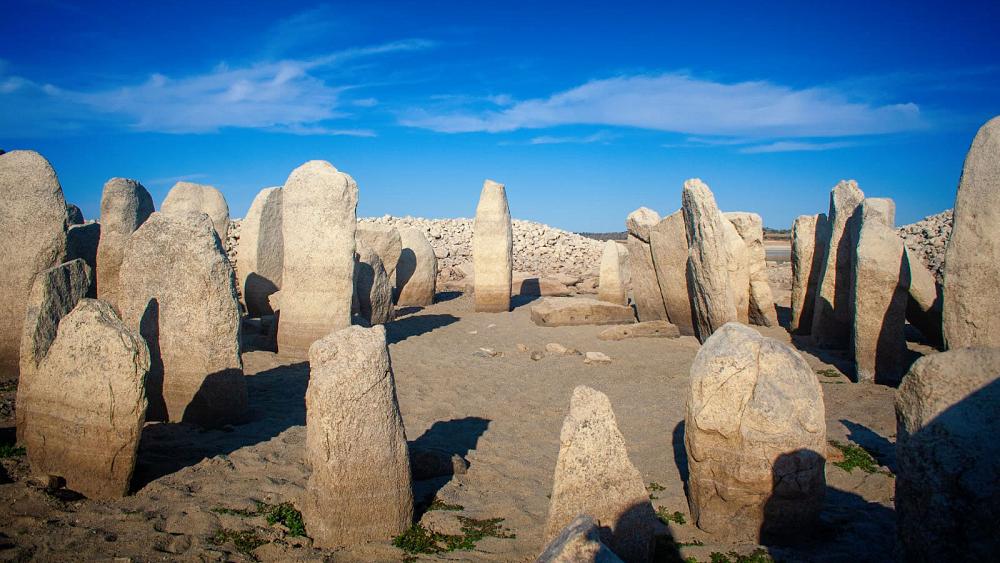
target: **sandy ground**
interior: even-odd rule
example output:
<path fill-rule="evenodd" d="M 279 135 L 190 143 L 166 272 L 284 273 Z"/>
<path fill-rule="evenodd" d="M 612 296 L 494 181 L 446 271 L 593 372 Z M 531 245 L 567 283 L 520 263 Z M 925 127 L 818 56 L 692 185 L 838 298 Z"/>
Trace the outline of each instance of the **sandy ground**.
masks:
<path fill-rule="evenodd" d="M 408 310 L 389 327 L 390 351 L 408 440 L 462 456 L 469 462 L 467 473 L 414 483 L 421 513 L 434 497 L 464 509 L 422 513 L 423 523 L 438 530 L 457 528 L 455 517 L 500 518 L 515 538 L 485 538 L 474 549 L 418 558 L 460 561 L 531 561 L 540 551 L 561 426 L 573 388 L 584 383 L 608 394 L 633 461 L 646 480 L 664 488 L 653 492 L 653 505 L 685 514 L 686 524 L 669 524 L 676 542 L 705 544 L 680 547 L 681 555 L 708 562 L 711 551 L 750 553 L 754 545 L 733 545 L 703 533 L 690 522 L 683 483 L 686 473 L 682 424 L 691 362 L 699 347 L 692 337 L 605 342 L 596 338 L 601 327 L 540 328 L 530 323 L 528 298 L 520 298 L 511 314 L 474 313 L 470 296 L 452 293 L 430 308 Z M 242 516 L 221 510 L 253 510 L 256 501 L 272 504 L 297 501 L 309 476 L 303 457 L 307 365 L 281 365 L 271 352 L 253 351 L 244 354 L 253 421 L 209 432 L 178 424 L 149 424 L 143 434 L 133 496 L 110 502 L 89 501 L 66 491 L 48 491 L 29 482 L 23 456 L 3 460 L 0 493 L 0 560 L 75 561 L 245 561 L 253 557 L 267 561 L 402 561 L 406 553 L 386 542 L 333 551 L 313 549 L 309 539 L 288 537 L 280 525 L 269 525 L 262 516 Z M 826 502 L 820 530 L 797 547 L 766 546 L 774 558 L 786 561 L 884 561 L 894 559 L 893 477 L 887 474 L 844 471 L 828 462 Z M 817 374 L 823 385 L 829 439 L 864 445 L 886 469 L 892 470 L 895 427 L 891 387 L 852 384 L 845 376 Z M 602 351 L 614 359 L 610 365 L 585 365 L 581 356 L 551 356 L 535 361 L 516 347 L 520 343 L 538 351 L 551 341 L 583 351 Z M 249 532 L 267 542 L 249 555 L 238 550 L 232 541 L 214 544 L 220 529 Z M 806 353 L 805 357 L 816 370 L 847 369 L 844 355 Z M 13 440 L 10 384 L 2 389 L 3 443 Z M 779 327 L 761 330 L 765 334 L 789 343 L 787 331 Z M 788 289 L 777 296 L 783 318 L 787 318 Z M 484 358 L 475 353 L 484 346 L 503 354 Z"/>

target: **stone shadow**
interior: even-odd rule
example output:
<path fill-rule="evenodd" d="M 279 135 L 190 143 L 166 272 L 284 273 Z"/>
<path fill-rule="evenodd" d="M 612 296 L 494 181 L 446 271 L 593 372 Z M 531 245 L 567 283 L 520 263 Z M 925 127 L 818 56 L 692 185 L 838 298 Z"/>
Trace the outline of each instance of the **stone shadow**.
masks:
<path fill-rule="evenodd" d="M 435 303 L 444 302 L 459 298 L 464 294 L 460 291 L 444 291 L 442 292 L 437 292 L 435 296 Z"/>
<path fill-rule="evenodd" d="M 791 323 L 792 317 L 791 308 L 775 304 L 775 308 L 778 320 L 778 325 L 791 333 Z"/>
<path fill-rule="evenodd" d="M 681 478 L 686 498 L 689 494 L 688 486 L 689 474 L 688 463 L 684 438 L 685 434 L 685 421 L 681 420 L 675 427 L 672 434 L 672 447 L 674 460 Z"/>
<path fill-rule="evenodd" d="M 385 325 L 387 340 L 387 344 L 394 344 L 415 336 L 427 333 L 437 329 L 454 323 L 458 321 L 458 317 L 448 314 L 429 314 L 425 315 L 410 316 L 402 319 L 398 319 Z"/>
<path fill-rule="evenodd" d="M 454 467 L 451 460 L 453 456 L 459 456 L 464 460 L 469 452 L 476 449 L 479 439 L 489 427 L 490 420 L 478 417 L 465 417 L 465 418 L 434 422 L 431 427 L 419 437 L 408 444 L 411 455 L 411 463 L 419 460 L 422 467 L 413 467 L 414 477 L 415 520 L 419 520 L 438 492 L 454 475 Z"/>
<path fill-rule="evenodd" d="M 844 419 L 838 421 L 845 426 L 849 432 L 847 438 L 852 442 L 859 445 L 871 454 L 879 464 L 886 467 L 895 474 L 897 470 L 895 455 L 895 444 L 867 427 L 863 425 Z"/>

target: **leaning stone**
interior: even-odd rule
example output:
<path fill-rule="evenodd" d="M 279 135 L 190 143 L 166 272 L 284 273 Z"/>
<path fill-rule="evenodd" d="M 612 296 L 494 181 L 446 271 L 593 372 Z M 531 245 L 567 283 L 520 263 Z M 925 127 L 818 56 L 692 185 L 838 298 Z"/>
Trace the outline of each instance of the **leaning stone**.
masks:
<path fill-rule="evenodd" d="M 330 334 L 314 343 L 310 349 L 310 376 L 306 399 L 306 462 L 312 469 L 302 501 L 302 516 L 315 545 L 324 548 L 388 540 L 409 528 L 413 519 L 413 492 L 406 437 L 398 405 L 384 327 L 364 328 L 353 326 Z"/>
<path fill-rule="evenodd" d="M 362 223 L 357 226 L 356 238 L 357 243 L 363 243 L 377 253 L 390 279 L 392 280 L 402 251 L 401 233 L 394 227 L 368 223 Z"/>
<path fill-rule="evenodd" d="M 772 327 L 779 326 L 773 296 L 767 275 L 766 252 L 764 245 L 763 223 L 761 217 L 757 213 L 737 212 L 725 213 L 726 218 L 733 224 L 746 246 L 748 255 L 749 281 L 749 307 L 748 314 L 750 324 Z"/>
<path fill-rule="evenodd" d="M 906 319 L 921 332 L 925 339 L 935 346 L 943 345 L 942 322 L 942 292 L 933 275 L 919 258 L 907 248 L 904 248 L 905 254 L 905 272 L 909 277 L 910 281 L 906 315 Z"/>
<path fill-rule="evenodd" d="M 139 439 L 144 423 L 147 404 L 144 384 L 150 360 L 146 344 L 140 336 L 126 327 L 107 303 L 84 298 L 59 324 L 57 334 L 24 393 L 30 398 L 23 416 L 18 404 L 18 413 L 29 421 L 23 440 L 33 473 L 58 476 L 64 479 L 68 488 L 93 499 L 104 499 L 125 496 L 129 492 Z"/>
<path fill-rule="evenodd" d="M 738 319 L 737 308 L 734 302 L 729 272 L 729 256 L 726 238 L 726 225 L 732 227 L 719 211 L 710 188 L 698 179 L 690 179 L 685 182 L 682 194 L 682 207 L 688 250 L 687 276 L 692 305 L 692 313 L 697 337 L 703 343 L 716 330 L 725 324 Z"/>
<path fill-rule="evenodd" d="M 641 475 L 631 462 L 610 403 L 606 395 L 586 386 L 578 386 L 573 393 L 569 412 L 562 427 L 549 511 L 543 539 L 549 543 L 580 514 L 590 515 L 600 528 L 601 541 L 625 561 L 649 561 L 652 555 L 656 518 Z"/>
<path fill-rule="evenodd" d="M 275 314 L 268 301 L 268 296 L 279 290 L 282 284 L 284 245 L 282 235 L 282 188 L 272 187 L 260 191 L 254 199 L 240 227 L 239 253 L 236 267 L 239 287 L 247 309 L 248 316 L 255 317 Z"/>
<path fill-rule="evenodd" d="M 0 210 L 0 239 L 5 249 L 0 255 L 0 372 L 12 377 L 17 375 L 19 368 L 19 352 L 27 298 L 36 275 L 63 262 L 66 251 L 66 204 L 55 172 L 47 160 L 34 151 L 13 151 L 0 155 L 0 191 L 3 195 Z"/>
<path fill-rule="evenodd" d="M 897 441 L 896 450 L 897 470 L 895 504 L 902 562 L 994 561 L 1000 548 L 1000 537 L 997 532 L 1000 519 L 1000 399 L 1000 349 L 973 348 L 956 350 L 925 356 L 914 363 L 905 377 L 896 395 Z"/>
<path fill-rule="evenodd" d="M 473 229 L 473 247 L 475 310 L 482 312 L 506 312 L 510 310 L 513 260 L 512 254 L 513 240 L 511 220 L 505 186 L 487 179 L 484 183 L 476 213 Z"/>
<path fill-rule="evenodd" d="M 91 273 L 91 277 L 87 296 L 92 298 L 96 297 L 96 266 L 97 256 L 101 234 L 101 224 L 94 222 L 69 226 L 67 233 L 67 245 L 66 260 L 71 261 L 77 259 L 83 260 L 88 266 Z"/>
<path fill-rule="evenodd" d="M 722 221 L 727 260 L 727 269 L 729 277 L 729 285 L 737 315 L 737 320 L 745 324 L 749 324 L 750 291 L 749 252 L 746 244 L 731 221 L 723 215 Z"/>
<path fill-rule="evenodd" d="M 653 261 L 663 301 L 669 321 L 678 327 L 682 335 L 695 335 L 687 276 L 687 266 L 688 252 L 683 212 L 679 210 L 661 220 L 650 232 L 650 243 Z"/>
<path fill-rule="evenodd" d="M 677 338 L 681 335 L 677 326 L 672 324 L 667 321 L 646 321 L 628 325 L 615 326 L 606 329 L 599 333 L 598 338 L 602 340 L 613 341 L 617 341 L 632 338 Z"/>
<path fill-rule="evenodd" d="M 83 260 L 76 259 L 41 272 L 36 276 L 30 292 L 27 296 L 22 338 L 20 344 L 20 370 L 16 400 L 16 433 L 18 442 L 23 444 L 28 422 L 27 414 L 31 409 L 29 403 L 31 396 L 27 390 L 34 385 L 38 365 L 46 355 L 56 337 L 60 321 L 86 296 L 90 285 L 91 270 Z"/>
<path fill-rule="evenodd" d="M 613 240 L 607 240 L 604 246 L 600 267 L 600 278 L 598 296 L 599 300 L 623 306 L 628 305 L 628 297 L 627 293 L 630 282 L 628 259 L 628 251 L 625 246 Z"/>
<path fill-rule="evenodd" d="M 119 306 L 123 322 L 145 339 L 150 349 L 151 365 L 146 387 L 149 404 L 148 420 L 189 422 L 202 426 L 218 426 L 241 421 L 247 409 L 247 394 L 240 353 L 240 316 L 233 269 L 208 216 L 202 213 L 176 214 L 153 213 L 127 240 L 120 269 Z"/>
<path fill-rule="evenodd" d="M 128 238 L 154 211 L 153 201 L 148 191 L 138 181 L 122 178 L 112 178 L 104 185 L 101 203 L 101 234 L 96 261 L 97 296 L 108 303 L 117 310 L 119 290 L 119 272 L 125 244 Z"/>
<path fill-rule="evenodd" d="M 783 343 L 761 336 L 755 329 L 731 322 L 718 329 L 701 347 L 691 368 L 691 382 L 684 431 L 689 470 L 689 509 L 698 527 L 729 542 L 765 540 L 797 533 L 817 522 L 825 492 L 824 453 L 827 448 L 823 394 L 815 374 L 799 353 Z"/>
<path fill-rule="evenodd" d="M 204 213 L 208 215 L 220 240 L 224 245 L 227 238 L 230 219 L 228 205 L 222 193 L 212 186 L 181 181 L 176 183 L 171 189 L 162 203 L 160 211 L 165 214 L 182 214 L 187 215 L 192 212 Z"/>
<path fill-rule="evenodd" d="M 666 320 L 667 316 L 649 242 L 650 231 L 661 219 L 655 211 L 642 207 L 629 214 L 626 220 L 626 225 L 629 231 L 626 243 L 628 255 L 628 265 L 632 290 L 632 297 L 636 307 L 638 318 L 643 321 L 652 320 Z"/>
<path fill-rule="evenodd" d="M 953 349 L 965 347 L 1000 347 L 1000 295 L 997 282 L 1000 278 L 1000 201 L 997 195 L 1000 191 L 1000 117 L 994 117 L 979 130 L 967 154 L 954 206 L 954 225 L 945 256 L 943 319 L 944 339 L 947 347 Z"/>
<path fill-rule="evenodd" d="M 378 254 L 372 249 L 359 240 L 357 244 L 357 259 L 355 273 L 356 293 L 358 300 L 359 314 L 368 321 L 370 325 L 384 324 L 394 319 L 394 308 L 392 300 L 393 287 Z"/>
<path fill-rule="evenodd" d="M 907 351 L 904 329 L 908 296 L 909 278 L 906 274 L 904 262 L 904 243 L 895 231 L 878 220 L 866 220 L 860 232 L 854 257 L 854 287 L 852 293 L 854 301 L 854 317 L 852 331 L 852 348 L 854 353 L 856 381 L 897 384 L 907 367 L 905 363 Z M 865 200 L 862 207 L 867 207 L 869 200 Z"/>
<path fill-rule="evenodd" d="M 546 297 L 531 306 L 531 320 L 537 325 L 546 327 L 588 325 L 625 324 L 636 322 L 631 308 L 583 297 Z"/>
<path fill-rule="evenodd" d="M 398 293 L 397 302 L 398 306 L 428 306 L 434 303 L 438 270 L 437 258 L 434 253 L 434 249 L 421 230 L 410 228 L 400 228 L 399 233 L 401 244 L 401 251 L 395 271 L 396 289 Z"/>
<path fill-rule="evenodd" d="M 825 250 L 825 243 L 820 236 L 826 228 L 827 219 L 825 213 L 816 215 L 803 215 L 798 217 L 793 224 L 792 231 L 791 261 L 792 275 L 791 308 L 792 315 L 790 328 L 793 333 L 807 334 L 811 332 L 814 307 L 821 260 Z"/>
<path fill-rule="evenodd" d="M 304 358 L 313 342 L 336 330 L 350 326 L 352 298 L 354 291 L 356 209 L 358 200 L 358 189 L 354 179 L 324 161 L 310 161 L 295 169 L 284 184 L 282 199 L 282 227 L 284 247 L 281 310 L 278 328 L 278 351 L 283 357 Z"/>
<path fill-rule="evenodd" d="M 826 227 L 819 237 L 825 242 L 814 306 L 811 334 L 816 344 L 824 348 L 847 348 L 850 338 L 852 318 L 851 289 L 851 270 L 856 240 L 851 240 L 850 231 L 860 218 L 852 220 L 858 207 L 864 199 L 864 195 L 854 180 L 846 180 L 838 183 L 831 191 L 829 217 Z M 852 227 L 848 226 L 848 221 L 852 221 Z"/>
<path fill-rule="evenodd" d="M 599 530 L 592 517 L 585 515 L 580 515 L 562 529 L 559 533 L 545 548 L 535 563 L 620 563 L 621 559 L 617 556 L 601 542 Z"/>

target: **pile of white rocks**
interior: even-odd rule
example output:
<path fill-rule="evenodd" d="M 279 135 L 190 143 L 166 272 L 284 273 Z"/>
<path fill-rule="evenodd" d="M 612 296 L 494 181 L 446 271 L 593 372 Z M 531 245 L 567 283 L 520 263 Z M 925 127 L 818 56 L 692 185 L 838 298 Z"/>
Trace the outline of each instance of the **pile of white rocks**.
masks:
<path fill-rule="evenodd" d="M 945 251 L 952 230 L 953 218 L 953 211 L 949 209 L 940 213 L 929 216 L 920 221 L 899 228 L 898 233 L 903 239 L 907 247 L 919 257 L 931 271 L 939 283 L 943 282 Z"/>

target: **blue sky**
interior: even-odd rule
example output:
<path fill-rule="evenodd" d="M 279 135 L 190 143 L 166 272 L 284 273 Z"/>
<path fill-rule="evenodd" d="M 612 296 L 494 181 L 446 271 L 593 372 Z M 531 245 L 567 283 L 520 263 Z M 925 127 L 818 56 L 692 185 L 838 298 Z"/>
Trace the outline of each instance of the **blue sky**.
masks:
<path fill-rule="evenodd" d="M 326 159 L 358 180 L 361 215 L 472 216 L 483 178 L 507 183 L 512 215 L 578 231 L 622 231 L 625 215 L 642 204 L 667 214 L 678 208 L 683 180 L 699 176 L 712 188 L 722 209 L 758 211 L 770 227 L 787 227 L 796 215 L 826 210 L 829 190 L 841 178 L 856 178 L 867 195 L 895 198 L 900 225 L 952 206 L 964 156 L 979 125 L 1000 112 L 1000 3 L 762 2 L 553 3 L 527 2 L 163 2 L 155 3 L 4 0 L 0 24 L 0 149 L 37 149 L 54 164 L 69 201 L 79 204 L 89 219 L 97 216 L 102 184 L 113 175 L 139 179 L 160 202 L 175 180 L 213 184 L 225 193 L 233 216 L 243 216 L 257 190 L 282 183 L 293 168 L 310 159 Z"/>

